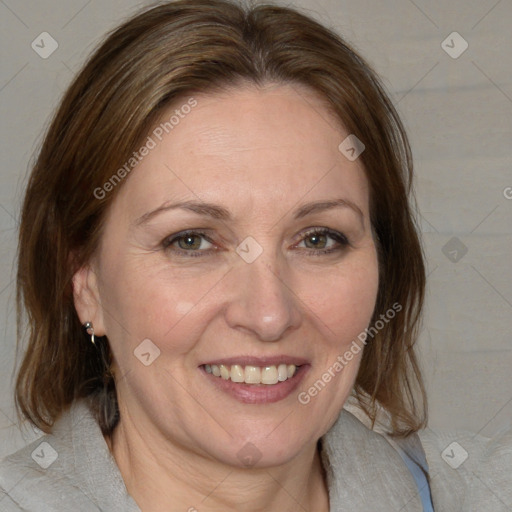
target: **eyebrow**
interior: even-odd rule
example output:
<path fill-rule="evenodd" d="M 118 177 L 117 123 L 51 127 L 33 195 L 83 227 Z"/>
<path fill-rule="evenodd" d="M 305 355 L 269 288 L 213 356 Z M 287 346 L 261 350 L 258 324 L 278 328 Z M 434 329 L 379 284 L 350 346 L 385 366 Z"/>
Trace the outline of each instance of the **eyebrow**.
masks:
<path fill-rule="evenodd" d="M 198 201 L 185 201 L 181 202 L 173 203 L 166 202 L 159 207 L 151 211 L 144 214 L 134 222 L 135 227 L 145 224 L 162 212 L 178 209 L 183 209 L 191 211 L 199 215 L 206 216 L 219 220 L 226 221 L 232 220 L 232 216 L 228 209 L 216 204 Z M 300 219 L 309 215 L 337 208 L 349 208 L 355 212 L 363 223 L 364 216 L 360 208 L 350 200 L 340 198 L 331 200 L 309 202 L 303 205 L 294 212 L 294 219 Z"/>

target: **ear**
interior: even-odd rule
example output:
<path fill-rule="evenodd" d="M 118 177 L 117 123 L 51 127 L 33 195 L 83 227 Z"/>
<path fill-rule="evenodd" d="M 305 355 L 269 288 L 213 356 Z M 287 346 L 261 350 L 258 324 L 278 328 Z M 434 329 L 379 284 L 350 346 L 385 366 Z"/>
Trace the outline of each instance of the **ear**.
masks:
<path fill-rule="evenodd" d="M 91 265 L 87 264 L 79 269 L 73 276 L 72 280 L 74 304 L 79 318 L 82 324 L 88 321 L 92 322 L 95 335 L 102 336 L 106 335 L 103 314 L 98 286 L 98 277 Z"/>

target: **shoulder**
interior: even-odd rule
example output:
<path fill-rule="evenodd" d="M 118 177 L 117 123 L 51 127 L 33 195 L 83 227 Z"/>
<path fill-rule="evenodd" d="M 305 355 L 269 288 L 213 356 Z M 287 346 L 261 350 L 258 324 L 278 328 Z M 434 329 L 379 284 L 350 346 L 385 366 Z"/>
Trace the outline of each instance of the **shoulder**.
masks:
<path fill-rule="evenodd" d="M 73 511 L 88 512 L 103 510 L 116 511 L 138 511 L 130 500 L 114 461 L 109 452 L 100 430 L 84 402 L 75 405 L 58 420 L 51 435 L 46 435 L 4 459 L 0 471 L 0 507 L 2 511 L 49 512 Z"/>
<path fill-rule="evenodd" d="M 3 460 L 0 471 L 0 488 L 4 495 L 2 507 L 6 501 L 12 510 L 40 510 L 49 511 L 62 510 L 69 495 L 69 488 L 73 488 L 73 449 L 70 436 L 71 432 L 66 433 L 62 432 L 44 436 L 21 449 Z M 68 422 L 65 416 L 61 421 Z"/>
<path fill-rule="evenodd" d="M 490 438 L 466 431 L 460 432 L 444 432 L 427 428 L 403 440 L 392 439 L 386 433 L 388 429 L 386 417 L 383 412 L 372 433 L 386 440 L 397 449 L 412 454 L 414 459 L 424 459 L 422 465 L 428 473 L 428 478 L 434 510 L 441 510 L 445 512 L 488 512 L 509 512 L 512 508 L 512 426 Z M 349 412 L 370 430 L 371 426 L 368 418 L 358 406 L 356 400 L 349 400 L 344 408 Z M 390 466 L 396 463 L 390 458 L 387 463 L 381 457 L 378 463 L 383 471 L 388 471 Z M 358 441 L 362 447 L 366 445 Z"/>
<path fill-rule="evenodd" d="M 34 510 L 59 510 L 51 507 L 58 505 L 59 489 L 65 488 L 62 481 L 66 479 L 67 451 L 63 445 L 52 435 L 47 435 L 31 443 L 3 460 L 0 469 L 0 504 L 9 511 Z M 61 500 L 61 506 L 65 502 Z"/>
<path fill-rule="evenodd" d="M 434 503 L 439 503 L 447 512 L 463 510 L 470 512 L 483 511 L 503 512 L 512 510 L 512 427 L 490 438 L 466 431 L 449 433 L 427 429 L 418 433 L 425 451 L 429 467 Z"/>

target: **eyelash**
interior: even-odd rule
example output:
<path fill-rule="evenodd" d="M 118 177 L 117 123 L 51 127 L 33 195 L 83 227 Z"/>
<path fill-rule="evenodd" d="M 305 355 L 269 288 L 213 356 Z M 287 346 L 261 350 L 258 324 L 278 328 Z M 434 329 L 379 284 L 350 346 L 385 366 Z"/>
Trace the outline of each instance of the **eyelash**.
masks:
<path fill-rule="evenodd" d="M 327 235 L 337 243 L 337 246 L 327 249 L 315 249 L 307 250 L 309 254 L 319 256 L 341 251 L 347 247 L 350 243 L 346 236 L 342 233 L 326 228 L 313 228 L 304 233 L 299 243 L 313 236 L 323 235 Z M 201 257 L 212 252 L 216 251 L 216 249 L 198 250 L 185 250 L 171 247 L 173 244 L 186 237 L 197 236 L 203 237 L 209 243 L 213 244 L 213 242 L 206 233 L 199 231 L 189 230 L 172 235 L 163 240 L 162 245 L 163 249 L 167 251 L 171 251 L 187 257 Z"/>

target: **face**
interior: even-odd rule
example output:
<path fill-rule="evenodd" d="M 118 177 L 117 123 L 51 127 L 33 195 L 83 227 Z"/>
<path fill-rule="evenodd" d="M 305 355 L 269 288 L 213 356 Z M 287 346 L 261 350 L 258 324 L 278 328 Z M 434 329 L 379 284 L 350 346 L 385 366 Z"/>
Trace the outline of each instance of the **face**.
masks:
<path fill-rule="evenodd" d="M 75 301 L 81 321 L 93 319 L 96 335 L 106 334 L 113 350 L 121 416 L 129 414 L 142 435 L 232 466 L 243 466 L 250 456 L 260 467 L 286 463 L 317 442 L 335 421 L 354 383 L 362 351 L 340 364 L 340 358 L 368 325 L 375 305 L 378 281 L 377 258 L 370 222 L 368 184 L 361 163 L 347 160 L 337 147 L 349 134 L 334 121 L 319 98 L 304 88 L 281 85 L 263 88 L 250 87 L 194 97 L 197 103 L 162 140 L 150 133 L 156 144 L 122 183 L 106 219 L 100 246 L 91 264 L 75 275 Z M 162 121 L 168 120 L 187 98 L 164 113 Z"/>

